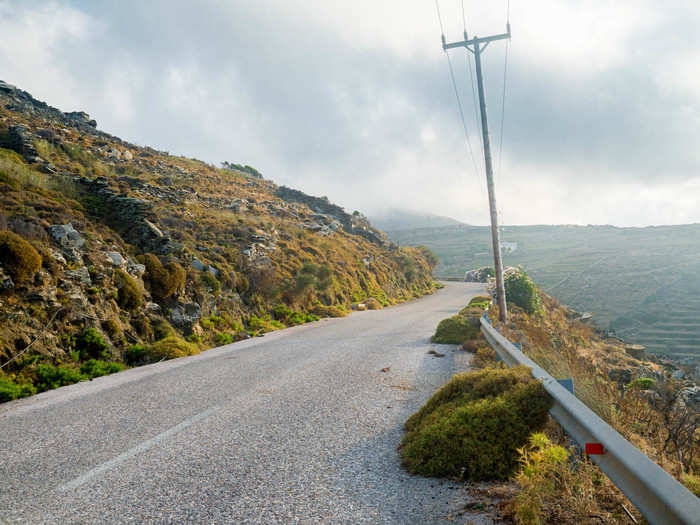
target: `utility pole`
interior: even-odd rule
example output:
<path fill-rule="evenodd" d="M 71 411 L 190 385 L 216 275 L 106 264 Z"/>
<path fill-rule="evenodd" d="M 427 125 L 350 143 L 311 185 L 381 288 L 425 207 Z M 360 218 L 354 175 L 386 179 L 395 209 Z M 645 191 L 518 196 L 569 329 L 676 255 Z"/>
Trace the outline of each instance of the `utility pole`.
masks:
<path fill-rule="evenodd" d="M 507 309 L 504 285 L 503 272 L 495 193 L 487 116 L 484 92 L 483 79 L 481 67 L 481 54 L 492 41 L 507 39 L 511 38 L 510 24 L 507 23 L 507 33 L 481 38 L 475 36 L 470 41 L 465 30 L 464 35 L 464 41 L 447 44 L 443 33 L 442 38 L 442 46 L 445 53 L 450 48 L 463 47 L 474 54 L 480 107 L 485 166 L 490 211 L 492 243 L 496 278 L 497 298 L 499 310 L 499 319 L 505 323 L 507 316 Z"/>

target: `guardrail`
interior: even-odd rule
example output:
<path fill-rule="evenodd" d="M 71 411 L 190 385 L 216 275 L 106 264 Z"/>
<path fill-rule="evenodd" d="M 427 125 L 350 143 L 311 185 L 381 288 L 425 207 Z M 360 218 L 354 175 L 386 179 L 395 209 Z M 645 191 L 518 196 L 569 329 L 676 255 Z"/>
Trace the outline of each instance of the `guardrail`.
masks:
<path fill-rule="evenodd" d="M 550 375 L 510 342 L 491 325 L 485 314 L 481 319 L 481 329 L 490 345 L 508 366 L 520 364 L 531 368 L 533 376 L 541 382 L 554 401 L 550 414 L 583 449 L 588 444 L 602 445 L 602 453 L 589 456 L 622 491 L 652 525 L 700 524 L 700 501 L 681 484 L 623 437 L 589 408 L 562 386 Z"/>

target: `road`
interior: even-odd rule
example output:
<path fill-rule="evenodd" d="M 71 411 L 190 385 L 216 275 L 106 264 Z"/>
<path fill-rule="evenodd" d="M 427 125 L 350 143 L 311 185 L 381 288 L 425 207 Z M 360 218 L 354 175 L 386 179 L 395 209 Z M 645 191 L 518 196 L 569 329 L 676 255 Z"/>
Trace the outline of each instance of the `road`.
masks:
<path fill-rule="evenodd" d="M 11 523 L 371 523 L 422 524 L 455 523 L 449 519 L 465 500 L 462 485 L 408 475 L 400 468 L 396 448 L 402 436 L 402 423 L 451 375 L 468 367 L 468 356 L 452 347 L 430 344 L 429 337 L 441 319 L 457 312 L 471 297 L 483 292 L 480 284 L 452 283 L 434 295 L 380 311 L 357 312 L 346 318 L 324 320 L 207 351 L 201 355 L 146 366 L 0 405 L 0 521 Z M 442 358 L 427 354 L 432 347 L 446 354 Z"/>

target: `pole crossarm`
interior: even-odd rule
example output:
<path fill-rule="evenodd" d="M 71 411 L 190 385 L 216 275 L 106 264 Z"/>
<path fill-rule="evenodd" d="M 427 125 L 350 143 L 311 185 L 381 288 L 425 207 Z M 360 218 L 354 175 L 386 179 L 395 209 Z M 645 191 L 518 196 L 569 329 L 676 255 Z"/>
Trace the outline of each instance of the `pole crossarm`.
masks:
<path fill-rule="evenodd" d="M 465 39 L 464 41 L 449 43 L 449 44 L 443 39 L 443 50 L 446 50 L 459 47 L 464 47 L 472 51 L 471 46 L 479 45 L 483 43 L 486 44 L 492 41 L 507 39 L 511 38 L 510 28 L 507 33 L 485 37 L 475 37 L 471 40 L 467 39 L 467 36 L 465 32 Z"/>

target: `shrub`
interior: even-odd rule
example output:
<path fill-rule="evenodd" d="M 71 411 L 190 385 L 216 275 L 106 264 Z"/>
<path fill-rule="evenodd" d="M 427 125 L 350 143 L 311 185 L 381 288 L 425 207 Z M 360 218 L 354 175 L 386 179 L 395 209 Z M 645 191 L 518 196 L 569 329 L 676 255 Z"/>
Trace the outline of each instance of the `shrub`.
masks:
<path fill-rule="evenodd" d="M 681 480 L 684 486 L 692 493 L 696 496 L 700 498 L 700 476 L 689 474 L 684 474 L 681 476 Z"/>
<path fill-rule="evenodd" d="M 430 267 L 430 268 L 434 268 L 439 264 L 439 259 L 433 251 L 427 247 L 422 245 L 417 247 L 417 248 L 421 253 Z"/>
<path fill-rule="evenodd" d="M 87 328 L 75 338 L 75 348 L 79 353 L 79 360 L 107 358 L 109 346 L 104 340 L 103 336 L 94 328 Z"/>
<path fill-rule="evenodd" d="M 145 346 L 138 344 L 134 344 L 127 348 L 124 354 L 124 360 L 128 365 L 133 366 L 143 364 L 147 361 L 148 354 L 147 349 Z"/>
<path fill-rule="evenodd" d="M 42 392 L 79 382 L 87 379 L 87 377 L 74 368 L 63 367 L 46 364 L 40 364 L 37 368 L 36 373 L 37 379 L 35 383 L 38 391 Z"/>
<path fill-rule="evenodd" d="M 472 307 L 478 308 L 482 310 L 486 310 L 491 302 L 491 298 L 487 296 L 476 296 L 470 300 L 467 306 Z"/>
<path fill-rule="evenodd" d="M 411 472 L 429 476 L 446 476 L 474 480 L 507 479 L 518 465 L 518 448 L 524 445 L 531 433 L 544 427 L 551 400 L 541 384 L 530 376 L 529 369 L 521 366 L 511 369 L 488 369 L 478 372 L 459 374 L 443 387 L 415 414 L 405 424 L 406 433 L 400 447 L 402 464 Z"/>
<path fill-rule="evenodd" d="M 226 345 L 234 342 L 234 337 L 228 333 L 216 332 L 214 339 L 215 343 L 219 346 Z"/>
<path fill-rule="evenodd" d="M 156 300 L 160 302 L 170 297 L 178 291 L 182 289 L 185 283 L 186 275 L 184 268 L 175 261 L 169 261 L 164 267 L 158 257 L 150 253 L 139 257 L 139 259 L 146 267 L 145 279 L 149 286 L 151 293 Z"/>
<path fill-rule="evenodd" d="M 249 330 L 255 333 L 264 333 L 284 328 L 285 327 L 283 324 L 276 320 L 271 319 L 269 315 L 268 316 L 258 317 L 253 315 L 249 318 L 247 323 Z"/>
<path fill-rule="evenodd" d="M 31 280 L 36 272 L 41 268 L 42 262 L 42 258 L 33 246 L 28 242 L 13 232 L 7 231 L 0 231 L 0 263 L 7 271 L 16 284 L 23 284 Z"/>
<path fill-rule="evenodd" d="M 154 343 L 147 348 L 147 356 L 150 361 L 158 361 L 164 359 L 170 359 L 199 354 L 199 348 L 195 345 L 175 336 L 170 336 Z"/>
<path fill-rule="evenodd" d="M 478 368 L 484 368 L 488 366 L 493 365 L 499 362 L 498 354 L 490 346 L 484 345 L 477 348 L 475 354 L 470 363 L 471 366 Z"/>
<path fill-rule="evenodd" d="M 530 314 L 541 311 L 541 302 L 535 285 L 525 271 L 521 270 L 506 276 L 504 284 L 506 295 L 506 301 L 520 307 L 526 312 Z"/>
<path fill-rule="evenodd" d="M 0 377 L 0 402 L 5 402 L 35 394 L 37 390 L 32 384 L 28 383 L 19 384 L 7 378 Z"/>
<path fill-rule="evenodd" d="M 295 311 L 283 304 L 278 304 L 273 309 L 273 315 L 278 320 L 289 326 L 302 324 L 319 320 L 319 316 L 312 313 L 307 313 Z"/>
<path fill-rule="evenodd" d="M 152 324 L 153 334 L 155 339 L 160 340 L 172 336 L 177 336 L 177 332 L 170 323 L 166 320 L 162 318 L 157 318 Z"/>
<path fill-rule="evenodd" d="M 213 275 L 207 271 L 208 272 L 202 272 L 200 277 L 202 282 L 214 295 L 219 295 L 221 288 L 221 284 L 217 278 Z"/>
<path fill-rule="evenodd" d="M 318 316 L 323 317 L 344 317 L 348 314 L 347 310 L 340 306 L 332 305 L 333 306 L 328 306 L 321 304 L 315 304 L 312 309 L 312 313 Z"/>
<path fill-rule="evenodd" d="M 538 525 L 544 523 L 588 523 L 591 516 L 600 515 L 602 511 L 596 506 L 599 497 L 595 497 L 595 487 L 600 484 L 593 465 L 587 461 L 583 462 L 575 458 L 571 458 L 568 450 L 562 446 L 552 443 L 544 433 L 535 433 L 530 438 L 528 444 L 519 450 L 521 467 L 515 479 L 520 489 L 514 501 L 514 512 L 517 523 L 529 525 Z"/>
<path fill-rule="evenodd" d="M 119 306 L 128 310 L 133 311 L 139 309 L 142 304 L 142 295 L 137 283 L 128 273 L 118 268 L 115 272 L 115 284 L 118 290 L 118 302 Z"/>
<path fill-rule="evenodd" d="M 653 389 L 656 383 L 653 378 L 645 377 L 641 377 L 635 379 L 628 384 L 626 388 L 630 389 L 643 390 L 648 390 Z"/>
<path fill-rule="evenodd" d="M 369 297 L 365 302 L 367 309 L 371 310 L 375 310 L 382 309 L 382 305 L 376 298 L 372 297 Z"/>
<path fill-rule="evenodd" d="M 81 365 L 80 372 L 90 379 L 122 371 L 126 368 L 123 364 L 115 362 L 107 362 L 99 360 L 91 359 Z"/>
<path fill-rule="evenodd" d="M 477 317 L 476 322 L 463 316 L 455 315 L 455 316 L 442 320 L 437 327 L 436 332 L 431 338 L 431 342 L 443 344 L 462 344 L 465 340 L 477 338 L 479 334 L 479 322 Z"/>

